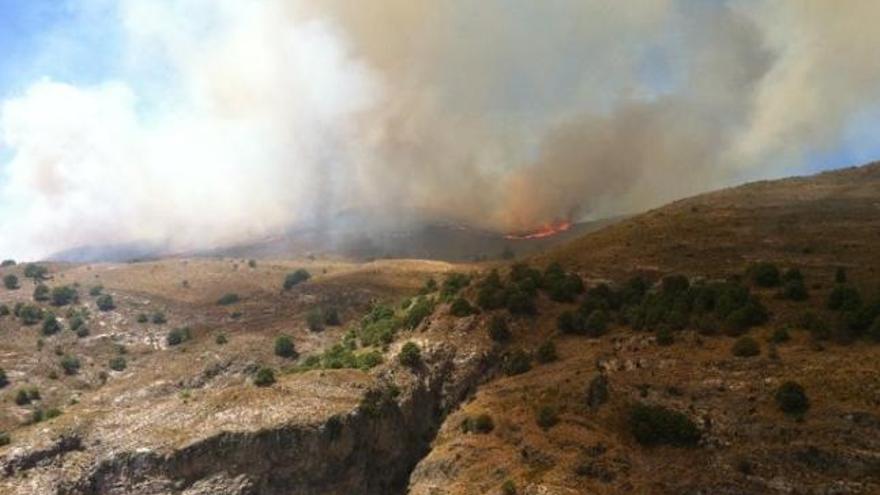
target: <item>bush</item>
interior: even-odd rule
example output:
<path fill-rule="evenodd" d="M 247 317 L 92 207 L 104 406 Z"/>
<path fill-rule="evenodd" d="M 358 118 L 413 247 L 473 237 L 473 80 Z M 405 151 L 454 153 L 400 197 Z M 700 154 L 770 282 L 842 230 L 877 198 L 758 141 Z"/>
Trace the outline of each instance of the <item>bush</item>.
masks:
<path fill-rule="evenodd" d="M 18 314 L 23 324 L 27 326 L 34 325 L 43 319 L 43 311 L 39 307 L 31 305 L 23 305 L 19 307 Z"/>
<path fill-rule="evenodd" d="M 322 311 L 323 315 L 324 324 L 328 326 L 337 326 L 341 325 L 341 321 L 337 307 L 328 307 Z"/>
<path fill-rule="evenodd" d="M 775 264 L 767 262 L 759 262 L 752 265 L 749 270 L 748 274 L 753 283 L 760 287 L 776 287 L 780 285 L 781 279 L 780 271 Z"/>
<path fill-rule="evenodd" d="M 393 341 L 397 331 L 397 323 L 393 317 L 389 317 L 372 323 L 367 324 L 361 328 L 360 336 L 362 344 L 366 346 L 383 346 L 389 344 Z"/>
<path fill-rule="evenodd" d="M 215 343 L 218 345 L 224 345 L 229 342 L 228 341 L 227 337 L 223 334 L 218 334 L 215 338 Z"/>
<path fill-rule="evenodd" d="M 248 262 L 248 266 L 253 269 L 257 267 L 257 261 L 254 259 L 249 259 Z"/>
<path fill-rule="evenodd" d="M 29 264 L 25 266 L 24 273 L 24 277 L 33 279 L 36 281 L 45 279 L 48 273 L 48 269 L 44 266 L 36 264 Z"/>
<path fill-rule="evenodd" d="M 546 430 L 556 425 L 559 421 L 557 409 L 554 407 L 545 405 L 545 406 L 540 407 L 537 413 L 536 422 L 539 427 Z"/>
<path fill-rule="evenodd" d="M 797 268 L 788 268 L 782 275 L 782 282 L 787 282 L 796 281 L 803 282 L 804 278 L 802 272 Z"/>
<path fill-rule="evenodd" d="M 16 265 L 16 262 L 12 259 L 4 259 L 0 265 L 0 267 L 5 267 L 12 266 Z"/>
<path fill-rule="evenodd" d="M 470 284 L 470 277 L 464 274 L 454 272 L 447 275 L 443 282 L 441 289 L 441 295 L 446 298 L 450 298 L 458 293 L 462 289 Z"/>
<path fill-rule="evenodd" d="M 602 335 L 606 332 L 609 316 L 604 310 L 598 309 L 591 312 L 584 322 L 584 328 L 588 336 L 594 337 L 598 337 Z"/>
<path fill-rule="evenodd" d="M 418 345 L 412 342 L 406 342 L 401 349 L 400 353 L 398 355 L 398 362 L 402 365 L 411 368 L 417 367 L 421 362 L 421 354 Z"/>
<path fill-rule="evenodd" d="M 803 301 L 808 299 L 809 295 L 803 280 L 790 280 L 785 282 L 780 295 L 785 299 L 796 301 Z"/>
<path fill-rule="evenodd" d="M 124 371 L 127 367 L 127 362 L 125 358 L 121 356 L 116 356 L 118 357 L 111 358 L 109 362 L 109 369 L 119 372 Z"/>
<path fill-rule="evenodd" d="M 270 386 L 276 382 L 275 374 L 273 369 L 266 367 L 261 367 L 257 372 L 254 378 L 254 384 L 259 387 L 265 387 Z"/>
<path fill-rule="evenodd" d="M 683 446 L 692 446 L 697 444 L 701 437 L 701 433 L 693 421 L 686 415 L 659 405 L 653 405 L 637 404 L 631 408 L 628 422 L 631 433 L 640 444 L 648 446 L 660 445 Z"/>
<path fill-rule="evenodd" d="M 311 277 L 310 273 L 304 269 L 299 269 L 294 272 L 287 274 L 284 280 L 283 285 L 283 290 L 290 290 L 296 286 L 310 279 Z"/>
<path fill-rule="evenodd" d="M 72 303 L 78 301 L 78 294 L 76 288 L 69 286 L 60 286 L 52 289 L 51 294 L 51 301 L 54 306 L 64 306 Z"/>
<path fill-rule="evenodd" d="M 433 304 L 431 300 L 420 296 L 413 304 L 411 304 L 404 319 L 404 323 L 405 327 L 412 330 L 418 327 L 424 319 L 428 317 L 433 312 Z"/>
<path fill-rule="evenodd" d="M 139 313 L 136 318 L 137 323 L 147 323 L 149 320 L 149 316 L 145 313 Z"/>
<path fill-rule="evenodd" d="M 188 326 L 174 329 L 167 334 L 166 338 L 166 342 L 168 346 L 176 346 L 181 344 L 191 339 L 191 332 Z"/>
<path fill-rule="evenodd" d="M 501 486 L 501 491 L 502 495 L 517 495 L 517 489 L 516 485 L 512 480 L 508 479 L 503 482 Z"/>
<path fill-rule="evenodd" d="M 217 301 L 217 305 L 225 306 L 234 304 L 240 301 L 239 295 L 235 293 L 227 293 L 220 297 Z"/>
<path fill-rule="evenodd" d="M 151 318 L 152 323 L 158 325 L 165 324 L 167 321 L 166 315 L 162 312 L 158 311 L 154 313 L 153 314 Z"/>
<path fill-rule="evenodd" d="M 488 329 L 490 338 L 495 342 L 502 343 L 508 342 L 510 340 L 511 336 L 507 321 L 504 317 L 498 316 L 493 316 L 489 323 L 489 329 Z"/>
<path fill-rule="evenodd" d="M 3 281 L 5 288 L 9 290 L 16 290 L 20 287 L 18 277 L 12 274 L 7 274 L 9 275 L 4 276 Z"/>
<path fill-rule="evenodd" d="M 838 285 L 832 289 L 828 297 L 826 305 L 828 309 L 836 311 L 856 311 L 862 306 L 862 300 L 860 292 L 856 289 L 852 287 L 844 285 Z"/>
<path fill-rule="evenodd" d="M 104 294 L 97 297 L 96 302 L 97 308 L 101 311 L 110 311 L 115 309 L 115 304 L 113 299 L 111 295 L 107 294 Z"/>
<path fill-rule="evenodd" d="M 83 316 L 79 314 L 76 314 L 70 317 L 69 326 L 72 331 L 77 331 L 85 324 L 85 320 Z"/>
<path fill-rule="evenodd" d="M 515 349 L 506 355 L 504 360 L 503 367 L 504 372 L 509 376 L 517 375 L 527 372 L 531 369 L 530 357 L 526 352 L 521 349 Z"/>
<path fill-rule="evenodd" d="M 776 328 L 773 332 L 768 340 L 772 343 L 779 344 L 790 340 L 790 335 L 788 329 L 784 328 Z"/>
<path fill-rule="evenodd" d="M 802 415 L 810 408 L 810 402 L 802 386 L 797 383 L 792 381 L 788 381 L 780 385 L 775 394 L 775 399 L 780 409 L 787 414 L 796 415 Z"/>
<path fill-rule="evenodd" d="M 61 331 L 61 326 L 54 314 L 48 312 L 43 320 L 42 327 L 42 334 L 46 336 L 53 335 Z"/>
<path fill-rule="evenodd" d="M 835 282 L 838 284 L 843 284 L 847 282 L 847 273 L 845 267 L 838 267 L 835 272 Z"/>
<path fill-rule="evenodd" d="M 669 346 L 673 344 L 675 339 L 672 330 L 667 326 L 663 326 L 659 328 L 656 334 L 656 343 L 661 346 Z"/>
<path fill-rule="evenodd" d="M 536 357 L 539 362 L 543 364 L 549 363 L 558 360 L 558 357 L 555 345 L 552 341 L 546 341 L 537 349 Z"/>
<path fill-rule="evenodd" d="M 0 368 L 0 388 L 5 388 L 9 383 L 9 381 L 6 373 L 4 369 Z"/>
<path fill-rule="evenodd" d="M 465 299 L 461 297 L 457 297 L 452 303 L 450 307 L 450 313 L 454 316 L 458 317 L 462 317 L 469 316 L 476 313 L 476 309 Z"/>
<path fill-rule="evenodd" d="M 307 327 L 313 332 L 319 332 L 324 330 L 324 318 L 323 313 L 320 308 L 313 308 L 307 313 L 306 318 Z"/>
<path fill-rule="evenodd" d="M 432 293 L 438 290 L 438 283 L 433 277 L 429 277 L 420 291 L 420 294 L 424 294 L 423 295 Z"/>
<path fill-rule="evenodd" d="M 274 352 L 277 356 L 285 358 L 293 358 L 297 356 L 297 354 L 294 343 L 290 337 L 285 335 L 281 335 L 276 338 L 274 345 Z"/>
<path fill-rule="evenodd" d="M 529 293 L 518 288 L 516 288 L 507 290 L 505 299 L 507 310 L 513 315 L 534 315 L 536 312 L 536 307 L 532 297 Z"/>
<path fill-rule="evenodd" d="M 27 390 L 23 389 L 19 389 L 16 394 L 15 399 L 15 403 L 20 406 L 23 406 L 31 403 L 32 400 Z"/>
<path fill-rule="evenodd" d="M 758 342 L 754 339 L 745 335 L 736 340 L 731 350 L 732 354 L 737 357 L 752 357 L 760 355 L 760 347 Z"/>
<path fill-rule="evenodd" d="M 8 305 L 4 304 L 0 304 L 0 317 L 7 316 L 10 314 L 10 309 Z"/>
<path fill-rule="evenodd" d="M 3 431 L 5 432 L 0 432 L 0 446 L 6 446 L 10 444 L 11 442 L 11 438 L 9 434 L 10 433 Z"/>
<path fill-rule="evenodd" d="M 61 358 L 60 365 L 66 375 L 74 375 L 78 373 L 81 366 L 79 359 L 70 355 L 66 355 Z"/>
<path fill-rule="evenodd" d="M 486 434 L 491 433 L 494 429 L 494 422 L 490 415 L 484 413 L 474 417 L 467 417 L 462 424 L 462 428 L 465 433 L 469 433 Z"/>
<path fill-rule="evenodd" d="M 90 332 L 88 328 L 84 326 L 80 326 L 76 331 L 76 334 L 78 338 L 84 338 L 88 336 Z"/>
<path fill-rule="evenodd" d="M 101 295 L 103 290 L 103 286 L 101 285 L 95 285 L 97 286 L 92 286 L 89 291 L 89 295 L 93 297 L 96 297 Z"/>
<path fill-rule="evenodd" d="M 38 302 L 44 302 L 49 300 L 50 291 L 49 287 L 41 283 L 36 286 L 33 293 L 33 299 Z"/>
<path fill-rule="evenodd" d="M 56 408 L 51 408 L 45 411 L 44 418 L 45 420 L 49 420 L 53 419 L 62 415 L 62 411 L 60 409 Z"/>

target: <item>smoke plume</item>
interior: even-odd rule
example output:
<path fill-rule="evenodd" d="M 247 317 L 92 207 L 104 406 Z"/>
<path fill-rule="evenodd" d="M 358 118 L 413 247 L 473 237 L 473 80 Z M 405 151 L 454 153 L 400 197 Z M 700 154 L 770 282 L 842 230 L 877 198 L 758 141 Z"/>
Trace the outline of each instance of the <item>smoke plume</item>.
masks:
<path fill-rule="evenodd" d="M 46 79 L 28 82 L 0 103 L 0 214 L 4 230 L 0 251 L 7 256 L 38 257 L 73 246 L 149 241 L 180 249 L 202 248 L 256 239 L 296 225 L 322 225 L 344 211 L 364 211 L 378 226 L 445 220 L 504 232 L 522 231 L 550 222 L 626 213 L 744 179 L 768 177 L 797 170 L 811 154 L 832 151 L 853 124 L 877 116 L 880 93 L 880 32 L 871 25 L 880 13 L 880 4 L 871 1 L 823 2 L 643 0 L 621 3 L 599 1 L 341 0 L 77 0 L 74 5 L 86 12 L 101 7 L 120 34 L 111 74 L 96 83 Z M 39 58 L 44 61 L 68 53 L 54 41 Z"/>

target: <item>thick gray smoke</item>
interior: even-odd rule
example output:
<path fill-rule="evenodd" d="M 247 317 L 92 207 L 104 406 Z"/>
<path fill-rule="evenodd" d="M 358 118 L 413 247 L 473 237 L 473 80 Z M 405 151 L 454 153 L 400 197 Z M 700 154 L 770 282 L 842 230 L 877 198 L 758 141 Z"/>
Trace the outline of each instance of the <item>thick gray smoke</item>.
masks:
<path fill-rule="evenodd" d="M 545 223 L 631 212 L 679 197 L 746 179 L 777 175 L 797 168 L 807 154 L 833 148 L 854 120 L 874 111 L 880 95 L 880 31 L 873 27 L 880 5 L 872 1 L 822 2 L 644 0 L 629 2 L 556 0 L 534 1 L 305 0 L 122 0 L 111 3 L 122 33 L 119 75 L 101 84 L 81 85 L 42 79 L 0 105 L 0 157 L 9 156 L 0 184 L 0 215 L 4 228 L 0 252 L 34 257 L 78 245 L 152 241 L 187 249 L 244 241 L 276 233 L 292 225 L 321 223 L 344 211 L 365 211 L 379 224 L 443 220 L 503 231 L 522 231 Z M 80 0 L 84 10 L 109 0 Z"/>

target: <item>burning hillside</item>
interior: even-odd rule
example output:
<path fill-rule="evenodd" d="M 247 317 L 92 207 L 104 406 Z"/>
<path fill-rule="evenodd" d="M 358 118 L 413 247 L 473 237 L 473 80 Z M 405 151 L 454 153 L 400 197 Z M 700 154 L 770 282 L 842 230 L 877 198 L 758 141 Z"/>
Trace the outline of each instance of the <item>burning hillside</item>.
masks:
<path fill-rule="evenodd" d="M 510 233 L 504 236 L 506 239 L 515 240 L 527 240 L 547 238 L 567 231 L 572 227 L 572 222 L 565 220 L 545 224 L 540 226 L 533 230 L 521 232 Z"/>

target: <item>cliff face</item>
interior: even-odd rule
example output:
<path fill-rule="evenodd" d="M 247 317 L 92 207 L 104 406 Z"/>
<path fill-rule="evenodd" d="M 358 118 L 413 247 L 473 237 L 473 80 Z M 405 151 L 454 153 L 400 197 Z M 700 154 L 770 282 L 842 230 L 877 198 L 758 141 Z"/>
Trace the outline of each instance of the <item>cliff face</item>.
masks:
<path fill-rule="evenodd" d="M 6 475 L 1 493 L 55 493 L 66 495 L 149 495 L 170 494 L 203 495 L 371 494 L 384 495 L 404 492 L 412 469 L 428 451 L 430 443 L 445 417 L 476 385 L 485 370 L 487 353 L 472 349 L 466 355 L 450 344 L 433 343 L 426 338 L 423 364 L 414 370 L 393 366 L 386 366 L 358 390 L 359 403 L 345 411 L 334 413 L 318 421 L 302 422 L 284 421 L 211 434 L 175 447 L 120 449 L 110 444 L 115 440 L 95 436 L 101 429 L 89 429 L 77 434 L 69 434 L 44 447 L 12 452 L 2 461 Z M 307 372 L 319 376 L 336 372 Z"/>

